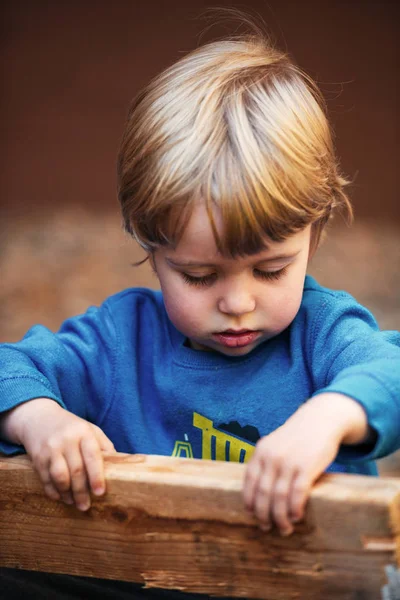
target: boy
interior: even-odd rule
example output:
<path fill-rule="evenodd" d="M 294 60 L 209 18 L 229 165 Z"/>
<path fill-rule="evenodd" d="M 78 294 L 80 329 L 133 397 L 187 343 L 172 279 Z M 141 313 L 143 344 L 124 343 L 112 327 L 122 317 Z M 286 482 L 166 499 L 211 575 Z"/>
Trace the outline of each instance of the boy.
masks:
<path fill-rule="evenodd" d="M 101 452 L 119 451 L 188 456 L 248 462 L 243 494 L 245 503 L 266 530 L 274 524 L 287 535 L 302 516 L 311 485 L 324 470 L 375 474 L 374 460 L 400 447 L 400 334 L 380 331 L 370 313 L 345 293 L 326 290 L 305 274 L 308 262 L 317 248 L 325 224 L 336 208 L 351 216 L 351 209 L 338 168 L 323 103 L 315 84 L 288 59 L 258 35 L 211 43 L 191 53 L 153 80 L 135 101 L 129 116 L 119 158 L 119 196 L 126 228 L 146 251 L 161 284 L 161 292 L 131 288 L 109 299 L 99 308 L 90 308 L 85 315 L 66 321 L 56 335 L 37 325 L 19 343 L 0 348 L 1 451 L 11 453 L 26 448 L 49 496 L 88 510 L 91 492 L 99 496 L 105 492 Z"/>

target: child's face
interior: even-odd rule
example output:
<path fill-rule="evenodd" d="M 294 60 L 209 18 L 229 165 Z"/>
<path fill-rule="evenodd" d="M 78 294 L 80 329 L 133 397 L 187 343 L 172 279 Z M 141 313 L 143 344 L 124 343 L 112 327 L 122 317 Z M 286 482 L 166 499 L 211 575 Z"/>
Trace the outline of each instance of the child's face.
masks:
<path fill-rule="evenodd" d="M 232 259 L 224 257 L 218 252 L 205 206 L 199 203 L 194 210 L 177 248 L 161 248 L 156 250 L 153 256 L 153 263 L 159 279 L 168 316 L 177 329 L 187 337 L 192 348 L 200 350 L 214 350 L 229 356 L 244 356 L 262 342 L 275 336 L 288 327 L 295 317 L 300 307 L 309 254 L 310 226 L 281 242 L 268 241 L 268 248 L 255 255 Z"/>

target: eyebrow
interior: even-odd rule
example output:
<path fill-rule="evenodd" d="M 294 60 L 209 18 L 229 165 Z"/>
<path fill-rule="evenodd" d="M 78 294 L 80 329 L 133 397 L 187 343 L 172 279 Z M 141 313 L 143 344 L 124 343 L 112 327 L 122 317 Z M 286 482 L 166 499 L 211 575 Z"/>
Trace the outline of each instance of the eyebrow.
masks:
<path fill-rule="evenodd" d="M 188 260 L 176 261 L 170 258 L 166 257 L 166 261 L 173 266 L 178 267 L 184 268 L 191 267 L 201 267 L 214 268 L 218 266 L 216 263 L 211 263 Z M 290 260 L 296 257 L 300 252 L 300 250 L 294 253 L 282 254 L 270 257 L 263 258 L 257 261 L 256 264 L 266 263 L 271 262 L 282 260 Z"/>

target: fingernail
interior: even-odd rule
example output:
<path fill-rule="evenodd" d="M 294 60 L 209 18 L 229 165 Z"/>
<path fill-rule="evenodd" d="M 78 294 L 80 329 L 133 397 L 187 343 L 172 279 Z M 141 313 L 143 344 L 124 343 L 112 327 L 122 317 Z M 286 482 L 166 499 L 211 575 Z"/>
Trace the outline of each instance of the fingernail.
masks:
<path fill-rule="evenodd" d="M 301 517 L 292 517 L 291 519 L 292 523 L 298 523 L 301 519 Z"/>
<path fill-rule="evenodd" d="M 104 494 L 105 492 L 105 487 L 103 486 L 98 486 L 93 489 L 93 493 L 97 496 L 100 496 Z"/>
<path fill-rule="evenodd" d="M 286 529 L 280 530 L 280 534 L 282 537 L 286 537 L 292 534 L 294 530 L 292 527 Z"/>
<path fill-rule="evenodd" d="M 260 523 L 259 526 L 262 531 L 267 532 L 271 530 L 271 525 L 267 523 Z"/>
<path fill-rule="evenodd" d="M 72 505 L 74 502 L 72 498 L 63 498 L 63 502 L 68 505 Z"/>
<path fill-rule="evenodd" d="M 77 504 L 77 506 L 78 510 L 83 511 L 87 511 L 90 507 L 90 502 L 86 501 L 87 502 L 82 502 Z"/>

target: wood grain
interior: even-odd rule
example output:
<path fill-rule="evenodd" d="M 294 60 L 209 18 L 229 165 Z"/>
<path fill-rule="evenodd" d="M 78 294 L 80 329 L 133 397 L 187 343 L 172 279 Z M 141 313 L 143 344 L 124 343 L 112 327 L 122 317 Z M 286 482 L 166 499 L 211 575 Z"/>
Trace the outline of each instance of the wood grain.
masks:
<path fill-rule="evenodd" d="M 0 458 L 0 566 L 140 582 L 147 587 L 171 588 L 219 596 L 257 598 L 276 600 L 297 599 L 318 600 L 362 598 L 376 600 L 385 581 L 384 565 L 400 561 L 400 478 L 374 478 L 352 475 L 324 475 L 313 488 L 304 522 L 298 524 L 292 537 L 283 538 L 275 531 L 263 533 L 243 506 L 241 495 L 244 466 L 239 464 L 152 456 L 119 454 L 106 458 L 107 495 L 94 501 L 88 513 L 81 513 L 74 508 L 47 499 L 27 457 Z"/>

